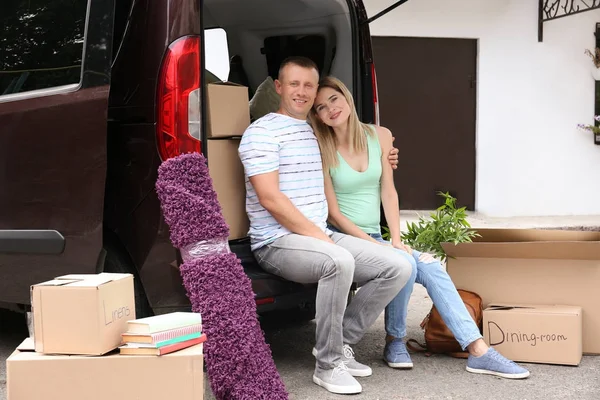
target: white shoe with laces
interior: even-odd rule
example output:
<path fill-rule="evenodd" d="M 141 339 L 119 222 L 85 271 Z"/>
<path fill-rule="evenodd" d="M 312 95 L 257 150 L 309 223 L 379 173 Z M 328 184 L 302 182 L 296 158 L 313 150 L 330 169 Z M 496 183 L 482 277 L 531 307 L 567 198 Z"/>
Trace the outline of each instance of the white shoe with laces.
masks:
<path fill-rule="evenodd" d="M 341 361 L 334 369 L 322 369 L 317 366 L 313 376 L 313 382 L 322 387 L 330 392 L 338 394 L 354 394 L 362 392 L 362 387 L 358 381 L 348 372 L 345 362 Z"/>
<path fill-rule="evenodd" d="M 368 366 L 363 364 L 356 361 L 353 349 L 349 345 L 345 344 L 343 347 L 342 358 L 346 365 L 351 375 L 355 377 L 367 377 L 372 375 L 372 369 Z"/>
<path fill-rule="evenodd" d="M 346 366 L 350 374 L 355 377 L 367 377 L 372 375 L 372 370 L 369 366 L 359 363 L 355 358 L 353 349 L 349 345 L 345 344 L 342 350 L 342 359 Z M 316 347 L 312 349 L 312 353 L 316 358 L 317 352 Z"/>

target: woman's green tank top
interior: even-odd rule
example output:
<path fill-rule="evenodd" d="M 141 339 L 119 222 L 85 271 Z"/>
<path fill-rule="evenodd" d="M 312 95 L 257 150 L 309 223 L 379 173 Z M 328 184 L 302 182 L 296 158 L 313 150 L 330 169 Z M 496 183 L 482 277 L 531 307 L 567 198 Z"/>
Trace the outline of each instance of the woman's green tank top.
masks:
<path fill-rule="evenodd" d="M 380 183 L 382 171 L 381 159 L 382 153 L 377 134 L 370 135 L 365 133 L 367 138 L 368 152 L 368 168 L 363 172 L 359 172 L 353 169 L 337 151 L 339 165 L 330 169 L 330 174 L 339 207 L 342 213 L 366 233 L 380 233 L 380 212 L 381 196 Z"/>

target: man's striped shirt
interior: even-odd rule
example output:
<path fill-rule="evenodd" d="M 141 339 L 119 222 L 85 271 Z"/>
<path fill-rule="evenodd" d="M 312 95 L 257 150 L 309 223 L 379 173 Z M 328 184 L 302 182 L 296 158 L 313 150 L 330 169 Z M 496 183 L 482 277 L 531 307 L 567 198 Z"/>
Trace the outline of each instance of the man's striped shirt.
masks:
<path fill-rule="evenodd" d="M 250 222 L 251 249 L 255 250 L 291 232 L 276 221 L 267 210 L 262 207 L 251 183 L 249 177 L 279 170 L 279 189 L 287 196 L 300 212 L 324 231 L 328 231 L 326 225 L 328 209 L 324 191 L 324 183 L 321 156 L 317 140 L 310 125 L 305 121 L 275 113 L 270 113 L 251 124 L 244 133 L 239 148 L 239 155 L 244 166 L 246 178 L 246 209 Z"/>

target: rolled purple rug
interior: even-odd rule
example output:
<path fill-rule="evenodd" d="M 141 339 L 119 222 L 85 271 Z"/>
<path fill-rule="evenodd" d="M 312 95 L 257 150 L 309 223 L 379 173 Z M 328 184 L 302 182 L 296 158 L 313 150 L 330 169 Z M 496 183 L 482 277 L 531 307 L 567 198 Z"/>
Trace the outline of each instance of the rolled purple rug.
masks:
<path fill-rule="evenodd" d="M 180 267 L 183 284 L 192 305 L 192 311 L 202 313 L 203 329 L 209 338 L 205 344 L 205 360 L 212 393 L 220 400 L 262 399 L 277 400 L 288 399 L 288 394 L 275 366 L 270 350 L 258 321 L 254 296 L 250 282 L 237 256 L 229 251 L 227 240 L 229 229 L 223 218 L 220 206 L 209 175 L 206 160 L 201 154 L 186 154 L 166 161 L 160 166 L 156 188 L 165 220 L 170 228 L 170 237 L 174 246 L 180 249 L 184 262 Z"/>

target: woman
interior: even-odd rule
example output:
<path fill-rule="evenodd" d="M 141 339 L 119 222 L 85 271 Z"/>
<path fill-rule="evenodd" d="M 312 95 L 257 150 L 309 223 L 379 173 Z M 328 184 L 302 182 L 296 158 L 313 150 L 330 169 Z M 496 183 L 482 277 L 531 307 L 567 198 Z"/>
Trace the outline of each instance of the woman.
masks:
<path fill-rule="evenodd" d="M 518 379 L 528 377 L 530 372 L 502 356 L 484 342 L 478 328 L 466 308 L 449 276 L 439 262 L 429 254 L 422 254 L 402 243 L 401 238 L 398 198 L 393 179 L 392 169 L 386 157 L 392 147 L 392 136 L 390 131 L 384 127 L 362 124 L 358 118 L 350 92 L 342 82 L 332 77 L 325 77 L 320 83 L 314 106 L 309 117 L 320 145 L 325 175 L 325 188 L 329 209 L 329 223 L 337 230 L 367 240 L 395 247 L 402 256 L 409 258 L 414 267 L 412 278 L 385 309 L 386 345 L 384 351 L 384 359 L 389 366 L 395 368 L 412 368 L 413 364 L 405 345 L 407 307 L 414 282 L 424 285 L 443 319 L 463 349 L 469 352 L 467 371 L 475 373 L 490 374 L 506 378 Z M 382 203 L 390 231 L 391 244 L 382 238 L 380 230 L 380 207 Z"/>

